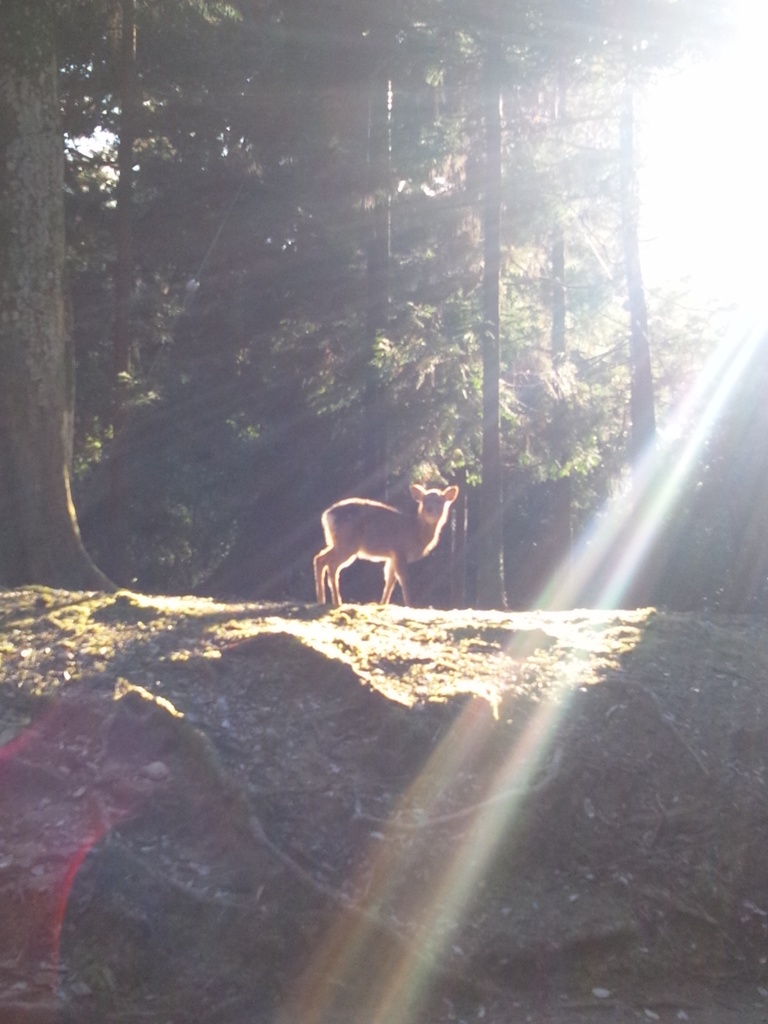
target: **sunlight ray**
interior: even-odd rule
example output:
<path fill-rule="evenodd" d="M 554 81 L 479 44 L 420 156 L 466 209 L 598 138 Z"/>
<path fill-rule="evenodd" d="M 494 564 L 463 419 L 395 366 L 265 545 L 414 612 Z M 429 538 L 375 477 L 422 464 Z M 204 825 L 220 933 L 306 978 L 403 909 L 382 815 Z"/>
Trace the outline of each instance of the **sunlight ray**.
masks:
<path fill-rule="evenodd" d="M 463 973 L 462 951 L 452 946 L 453 937 L 493 859 L 503 844 L 515 842 L 514 824 L 520 806 L 549 746 L 562 711 L 554 701 L 542 702 L 501 764 L 486 756 L 492 728 L 499 726 L 483 700 L 470 700 L 405 794 L 379 839 L 381 846 L 370 873 L 372 880 L 362 913 L 342 915 L 313 959 L 302 992 L 285 1019 L 306 1024 L 322 1024 L 335 1018 L 337 993 L 359 988 L 361 975 L 366 979 L 358 1005 L 361 1018 L 379 1024 L 414 1021 L 422 1008 L 437 963 L 448 963 L 457 977 Z M 441 801 L 468 771 L 482 778 L 483 800 L 471 807 L 456 842 L 433 839 Z M 382 934 L 374 919 L 408 923 L 407 940 L 390 955 L 382 955 Z M 411 823 L 419 841 L 408 851 L 398 840 L 399 829 Z"/>
<path fill-rule="evenodd" d="M 749 370 L 758 348 L 766 336 L 765 324 L 753 322 L 749 325 L 740 324 L 714 352 L 669 422 L 660 446 L 646 453 L 633 474 L 633 491 L 621 493 L 606 504 L 578 542 L 575 555 L 559 568 L 540 595 L 537 605 L 541 608 L 570 606 L 598 578 L 604 578 L 595 604 L 601 607 L 619 607 L 674 507 L 712 433 L 714 427 L 735 387 Z"/>
<path fill-rule="evenodd" d="M 504 842 L 515 842 L 512 827 L 531 778 L 538 767 L 560 713 L 555 705 L 546 703 L 537 710 L 520 739 L 486 786 L 487 797 L 508 794 L 502 802 L 485 802 L 472 818 L 464 836 L 431 886 L 423 893 L 417 919 L 420 940 L 435 960 L 443 957 L 450 942 L 450 934 L 445 925 L 446 921 L 458 921 L 467 913 L 480 880 L 484 878 L 490 863 Z M 414 970 L 410 959 L 403 956 L 391 985 L 386 986 L 387 998 L 373 1018 L 376 1022 L 407 1021 L 414 1019 L 429 978 L 423 970 Z M 454 950 L 457 970 L 461 974 L 461 952 Z"/>

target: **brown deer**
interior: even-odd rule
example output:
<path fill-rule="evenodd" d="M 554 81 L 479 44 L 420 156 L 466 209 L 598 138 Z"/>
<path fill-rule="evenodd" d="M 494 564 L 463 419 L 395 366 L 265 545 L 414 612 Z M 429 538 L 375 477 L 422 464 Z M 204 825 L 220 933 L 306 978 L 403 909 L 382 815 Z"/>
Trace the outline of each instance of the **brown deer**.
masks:
<path fill-rule="evenodd" d="M 346 499 L 331 506 L 321 516 L 327 546 L 314 557 L 314 568 L 317 602 L 323 604 L 326 596 L 325 583 L 327 574 L 334 606 L 341 605 L 339 582 L 341 570 L 358 558 L 384 562 L 384 587 L 381 604 L 389 603 L 396 581 L 400 584 L 405 606 L 410 604 L 407 580 L 407 564 L 421 559 L 436 546 L 452 505 L 459 493 L 459 486 L 450 486 L 443 490 L 425 488 L 414 483 L 409 489 L 417 505 L 416 511 L 406 513 L 380 502 L 359 498 Z"/>

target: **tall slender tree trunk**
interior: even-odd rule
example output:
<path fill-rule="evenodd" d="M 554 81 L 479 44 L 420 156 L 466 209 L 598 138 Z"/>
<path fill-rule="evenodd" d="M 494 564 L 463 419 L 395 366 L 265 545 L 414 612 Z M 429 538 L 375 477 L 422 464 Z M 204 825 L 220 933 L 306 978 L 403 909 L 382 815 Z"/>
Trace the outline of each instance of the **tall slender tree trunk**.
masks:
<path fill-rule="evenodd" d="M 391 84 L 388 75 L 381 29 L 374 29 L 370 35 L 374 62 L 369 84 L 367 163 L 367 215 L 368 223 L 366 285 L 366 360 L 363 398 L 364 410 L 361 462 L 365 490 L 376 497 L 383 493 L 387 479 L 388 428 L 383 388 L 377 363 L 378 339 L 388 320 L 391 222 L 390 197 L 390 152 Z"/>
<path fill-rule="evenodd" d="M 481 608 L 502 608 L 505 604 L 503 564 L 503 490 L 500 409 L 500 299 L 502 176 L 501 146 L 502 126 L 500 103 L 501 95 L 502 47 L 499 39 L 489 34 L 486 43 L 483 72 L 485 151 L 485 167 L 482 209 L 484 265 L 482 284 L 482 406 L 483 412 L 482 435 L 482 479 L 479 504 L 477 602 Z"/>
<path fill-rule="evenodd" d="M 552 229 L 551 256 L 551 352 L 554 357 L 563 356 L 566 352 L 566 307 L 565 264 L 565 233 L 562 223 L 558 218 Z"/>
<path fill-rule="evenodd" d="M 136 133 L 136 39 L 135 0 L 120 0 L 119 29 L 118 43 L 120 118 L 117 157 L 118 176 L 115 190 L 116 250 L 114 273 L 114 311 L 113 370 L 118 394 L 120 377 L 130 371 L 131 316 L 130 309 L 133 280 L 133 211 L 132 206 L 134 157 Z M 116 405 L 122 405 L 118 398 Z"/>
<path fill-rule="evenodd" d="M 63 147 L 57 91 L 53 0 L 4 0 L 0 27 L 0 123 L 3 127 L 0 154 L 0 465 L 0 584 L 8 586 L 35 583 L 69 588 L 104 589 L 111 585 L 92 563 L 82 544 L 70 492 L 74 380 L 73 355 L 65 324 L 63 293 L 64 256 L 63 179 Z"/>
<path fill-rule="evenodd" d="M 450 576 L 450 603 L 453 608 L 462 608 L 466 606 L 466 588 L 467 554 L 466 546 L 467 530 L 467 473 L 465 467 L 459 467 L 453 476 L 452 482 L 459 486 L 459 495 L 455 503 L 452 515 L 453 531 L 453 540 L 451 553 Z"/>
<path fill-rule="evenodd" d="M 114 297 L 113 339 L 112 426 L 113 439 L 110 455 L 108 489 L 108 506 L 110 545 L 108 570 L 118 582 L 125 584 L 129 575 L 127 454 L 125 448 L 126 393 L 131 371 L 131 303 L 134 273 L 133 240 L 133 190 L 137 105 L 135 0 L 120 0 L 116 18 L 116 56 L 118 63 L 120 118 L 117 152 L 117 180 L 115 192 L 115 260 L 113 277 Z"/>
<path fill-rule="evenodd" d="M 551 248 L 551 354 L 555 364 L 564 359 L 567 352 L 566 316 L 567 312 L 566 261 L 566 234 L 562 218 L 559 212 L 553 226 Z M 552 522 L 549 575 L 556 574 L 563 579 L 570 571 L 572 537 L 571 516 L 572 489 L 570 475 L 564 473 L 553 481 L 551 518 Z M 571 458 L 571 445 L 567 423 L 567 399 L 560 395 L 553 411 L 553 453 L 558 464 L 563 467 Z M 566 116 L 567 92 L 565 71 L 559 68 L 554 110 L 555 127 L 562 146 L 563 124 Z"/>
<path fill-rule="evenodd" d="M 566 292 L 565 269 L 565 233 L 562 215 L 558 209 L 552 231 L 551 256 L 551 310 L 552 314 L 551 335 L 551 348 L 554 358 L 566 353 Z M 558 71 L 553 113 L 555 130 L 561 152 L 564 148 L 563 141 L 563 125 L 566 115 L 567 91 L 565 71 L 560 64 Z"/>
<path fill-rule="evenodd" d="M 635 160 L 634 133 L 634 109 L 632 88 L 628 84 L 624 89 L 620 118 L 621 210 L 622 238 L 630 319 L 630 403 L 631 425 L 629 452 L 633 466 L 637 467 L 642 456 L 652 448 L 655 440 L 655 418 L 653 385 L 646 299 L 641 267 L 639 237 L 639 201 Z"/>
<path fill-rule="evenodd" d="M 620 115 L 621 224 L 627 289 L 627 301 L 630 318 L 629 351 L 630 359 L 630 432 L 628 449 L 633 477 L 633 504 L 619 543 L 625 549 L 647 521 L 648 505 L 653 496 L 647 489 L 648 458 L 655 446 L 655 408 L 646 299 L 641 267 L 639 240 L 639 197 L 636 171 L 634 138 L 635 128 L 633 93 L 631 85 L 627 82 L 623 92 Z M 652 602 L 654 576 L 656 572 L 652 558 L 646 558 L 635 573 L 622 598 L 630 606 L 641 606 Z"/>

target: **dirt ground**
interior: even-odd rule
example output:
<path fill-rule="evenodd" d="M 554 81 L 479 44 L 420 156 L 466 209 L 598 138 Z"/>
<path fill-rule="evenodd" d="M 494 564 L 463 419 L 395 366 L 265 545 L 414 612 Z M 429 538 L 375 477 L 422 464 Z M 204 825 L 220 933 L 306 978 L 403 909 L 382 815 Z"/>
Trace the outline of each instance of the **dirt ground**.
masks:
<path fill-rule="evenodd" d="M 407 1024 L 629 1021 L 768 1022 L 768 625 L 753 618 L 703 618 L 647 610 L 503 614 L 350 606 L 336 610 L 300 605 L 226 605 L 198 599 L 84 594 L 32 589 L 0 595 L 0 1022 L 203 1024 Z"/>

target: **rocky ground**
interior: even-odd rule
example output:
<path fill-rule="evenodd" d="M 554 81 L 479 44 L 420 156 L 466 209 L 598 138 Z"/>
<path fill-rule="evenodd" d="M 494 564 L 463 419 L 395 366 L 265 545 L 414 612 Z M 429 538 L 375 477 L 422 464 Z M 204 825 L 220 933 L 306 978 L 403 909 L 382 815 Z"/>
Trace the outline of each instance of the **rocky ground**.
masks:
<path fill-rule="evenodd" d="M 753 618 L 707 619 L 646 610 L 503 614 L 357 606 L 227 605 L 195 599 L 81 594 L 34 589 L 0 593 L 0 1022 L 46 1022 L 406 1024 L 623 1021 L 768 1022 L 768 694 L 768 626 Z"/>

